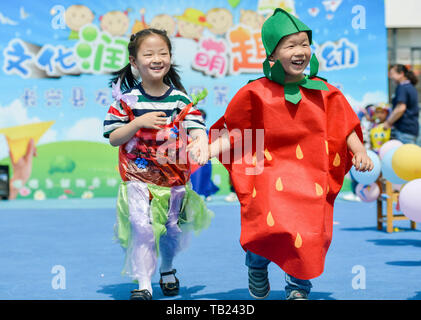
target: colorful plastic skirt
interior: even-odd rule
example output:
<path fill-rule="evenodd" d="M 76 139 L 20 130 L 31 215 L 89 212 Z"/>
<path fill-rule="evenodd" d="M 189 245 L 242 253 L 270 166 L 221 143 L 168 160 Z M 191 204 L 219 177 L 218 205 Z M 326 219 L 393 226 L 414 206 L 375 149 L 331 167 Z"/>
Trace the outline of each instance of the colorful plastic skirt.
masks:
<path fill-rule="evenodd" d="M 117 221 L 115 227 L 115 238 L 125 250 L 126 254 L 124 267 L 122 273 L 136 279 L 144 277 L 150 278 L 155 271 L 157 258 L 160 254 L 168 256 L 174 256 L 187 245 L 186 236 L 191 231 L 197 234 L 202 230 L 208 227 L 213 216 L 213 212 L 208 210 L 202 198 L 188 185 L 169 187 L 164 187 L 137 181 L 121 182 L 117 203 Z"/>

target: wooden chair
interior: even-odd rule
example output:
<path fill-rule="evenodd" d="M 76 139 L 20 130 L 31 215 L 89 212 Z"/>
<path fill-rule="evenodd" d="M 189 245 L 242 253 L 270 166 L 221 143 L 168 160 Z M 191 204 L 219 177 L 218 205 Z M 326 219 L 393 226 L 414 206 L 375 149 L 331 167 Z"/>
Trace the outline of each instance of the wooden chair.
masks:
<path fill-rule="evenodd" d="M 377 229 L 382 231 L 384 222 L 386 225 L 386 232 L 391 233 L 394 231 L 393 224 L 394 221 L 403 220 L 409 220 L 405 215 L 401 214 L 394 214 L 394 210 L 393 205 L 398 202 L 399 195 L 399 191 L 394 191 L 392 187 L 392 183 L 388 181 L 383 178 L 379 178 L 377 182 L 379 186 L 381 194 L 377 200 Z M 416 229 L 416 222 L 410 220 L 411 229 Z M 386 211 L 383 215 L 383 201 L 387 202 L 386 203 Z"/>

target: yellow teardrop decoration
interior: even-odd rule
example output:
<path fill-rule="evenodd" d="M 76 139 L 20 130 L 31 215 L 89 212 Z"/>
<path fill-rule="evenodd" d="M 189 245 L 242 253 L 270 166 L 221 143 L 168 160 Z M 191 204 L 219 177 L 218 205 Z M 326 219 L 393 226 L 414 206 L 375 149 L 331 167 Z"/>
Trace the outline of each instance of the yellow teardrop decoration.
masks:
<path fill-rule="evenodd" d="M 327 155 L 329 154 L 328 143 L 328 142 L 329 141 L 325 140 L 326 151 Z"/>
<path fill-rule="evenodd" d="M 252 165 L 255 166 L 256 166 L 257 160 L 256 154 L 255 152 L 252 158 Z"/>
<path fill-rule="evenodd" d="M 281 179 L 282 178 L 278 178 L 276 182 L 276 190 L 278 191 L 282 191 L 283 189 L 283 185 Z"/>
<path fill-rule="evenodd" d="M 326 192 L 326 194 L 328 194 L 330 190 L 329 185 L 327 185 Z"/>
<path fill-rule="evenodd" d="M 315 183 L 316 192 L 317 196 L 322 196 L 323 194 L 323 188 L 317 183 Z"/>
<path fill-rule="evenodd" d="M 296 248 L 300 248 L 302 245 L 302 240 L 301 236 L 297 231 L 297 235 L 295 241 L 295 246 Z"/>
<path fill-rule="evenodd" d="M 303 153 L 301 149 L 300 145 L 297 145 L 296 151 L 296 155 L 297 159 L 301 159 L 299 160 L 303 159 Z"/>
<path fill-rule="evenodd" d="M 333 163 L 333 166 L 338 167 L 340 165 L 341 161 L 341 159 L 338 153 L 336 153 Z"/>
<path fill-rule="evenodd" d="M 264 154 L 267 160 L 270 161 L 272 160 L 272 156 L 271 155 L 267 149 L 265 149 Z"/>
<path fill-rule="evenodd" d="M 269 212 L 267 216 L 267 225 L 271 227 L 274 226 L 275 222 L 272 215 L 270 211 Z"/>
<path fill-rule="evenodd" d="M 253 190 L 252 197 L 255 198 L 256 197 L 256 193 L 257 193 L 255 188 L 253 188 Z"/>

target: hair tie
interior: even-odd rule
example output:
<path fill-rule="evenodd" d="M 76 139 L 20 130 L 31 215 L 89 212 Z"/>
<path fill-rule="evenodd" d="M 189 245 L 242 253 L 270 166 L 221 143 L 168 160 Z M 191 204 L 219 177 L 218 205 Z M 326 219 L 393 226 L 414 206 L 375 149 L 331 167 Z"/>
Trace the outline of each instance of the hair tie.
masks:
<path fill-rule="evenodd" d="M 130 64 L 131 71 L 133 76 L 136 79 L 134 80 L 138 80 L 141 77 L 139 72 L 138 69 L 137 69 Z"/>

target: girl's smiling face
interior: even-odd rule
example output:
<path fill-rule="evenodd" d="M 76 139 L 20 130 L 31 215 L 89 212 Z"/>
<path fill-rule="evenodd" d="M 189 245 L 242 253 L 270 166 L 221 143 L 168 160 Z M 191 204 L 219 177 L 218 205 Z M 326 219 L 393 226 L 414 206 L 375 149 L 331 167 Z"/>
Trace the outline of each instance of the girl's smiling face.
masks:
<path fill-rule="evenodd" d="M 311 54 L 310 42 L 306 31 L 292 34 L 281 39 L 271 56 L 269 58 L 270 61 L 274 61 L 279 60 L 281 63 L 285 72 L 285 82 L 295 82 L 301 80 L 304 71 L 310 62 Z"/>
<path fill-rule="evenodd" d="M 164 76 L 167 74 L 171 66 L 171 58 L 169 49 L 167 43 L 158 35 L 151 35 L 143 39 L 138 49 L 136 58 L 131 56 L 129 57 L 131 65 L 139 71 L 143 82 L 150 82 L 163 81 Z"/>

